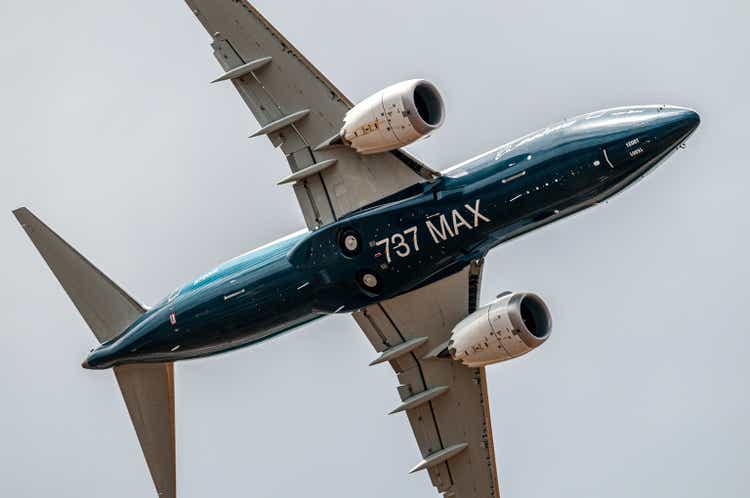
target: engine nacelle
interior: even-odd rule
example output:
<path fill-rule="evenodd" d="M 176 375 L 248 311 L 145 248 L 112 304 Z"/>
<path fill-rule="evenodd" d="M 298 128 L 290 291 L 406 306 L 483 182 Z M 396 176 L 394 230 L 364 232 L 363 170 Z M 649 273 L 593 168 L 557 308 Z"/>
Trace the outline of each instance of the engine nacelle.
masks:
<path fill-rule="evenodd" d="M 412 143 L 439 128 L 443 123 L 445 114 L 443 100 L 436 86 L 426 80 L 414 79 L 393 85 L 367 98 L 348 111 L 344 118 L 344 124 L 340 132 L 342 141 L 362 154 L 373 154 L 393 150 Z"/>
<path fill-rule="evenodd" d="M 469 315 L 455 326 L 448 344 L 448 352 L 452 358 L 469 367 L 478 367 L 507 360 L 527 353 L 547 340 L 551 330 L 551 317 L 548 307 L 538 295 L 530 293 L 508 293 L 499 297 L 494 303 L 481 307 Z"/>

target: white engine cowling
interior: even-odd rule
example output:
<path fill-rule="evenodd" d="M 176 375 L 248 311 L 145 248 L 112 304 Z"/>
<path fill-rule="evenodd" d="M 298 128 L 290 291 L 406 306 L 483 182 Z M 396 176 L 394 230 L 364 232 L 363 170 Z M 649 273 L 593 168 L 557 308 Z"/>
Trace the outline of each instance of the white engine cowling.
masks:
<path fill-rule="evenodd" d="M 508 293 L 499 297 L 494 303 L 481 307 L 469 315 L 455 326 L 448 344 L 448 352 L 452 358 L 469 367 L 478 367 L 507 360 L 527 353 L 547 340 L 551 330 L 551 317 L 548 307 L 538 295 L 530 293 Z"/>
<path fill-rule="evenodd" d="M 426 80 L 416 79 L 402 82 L 391 86 L 367 98 L 348 111 L 344 118 L 344 124 L 340 132 L 341 140 L 361 154 L 373 154 L 393 150 L 412 143 L 439 128 L 443 123 L 445 114 L 443 100 L 436 86 Z"/>

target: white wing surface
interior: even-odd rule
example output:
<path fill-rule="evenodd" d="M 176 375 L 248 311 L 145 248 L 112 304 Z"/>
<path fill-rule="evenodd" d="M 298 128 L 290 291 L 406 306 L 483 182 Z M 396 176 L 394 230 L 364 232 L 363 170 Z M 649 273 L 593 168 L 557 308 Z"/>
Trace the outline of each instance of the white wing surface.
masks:
<path fill-rule="evenodd" d="M 215 81 L 231 81 L 261 126 L 252 136 L 266 135 L 285 155 L 293 174 L 283 180 L 292 183 L 308 227 L 314 229 L 331 222 L 349 212 L 408 186 L 440 175 L 402 150 L 363 157 L 347 147 L 336 147 L 315 151 L 317 146 L 339 133 L 345 113 L 352 107 L 352 103 L 246 0 L 185 0 L 211 36 L 214 54 L 224 71 Z"/>
<path fill-rule="evenodd" d="M 398 393 L 402 401 L 391 413 L 405 412 L 415 435 L 421 456 L 411 471 L 427 470 L 434 486 L 447 497 L 464 498 L 498 498 L 499 492 L 484 368 L 468 368 L 453 360 L 435 357 L 445 346 L 455 324 L 476 308 L 479 291 L 482 261 L 477 261 L 461 272 L 414 291 L 353 313 L 355 319 L 380 356 L 373 363 L 389 362 L 399 381 Z"/>

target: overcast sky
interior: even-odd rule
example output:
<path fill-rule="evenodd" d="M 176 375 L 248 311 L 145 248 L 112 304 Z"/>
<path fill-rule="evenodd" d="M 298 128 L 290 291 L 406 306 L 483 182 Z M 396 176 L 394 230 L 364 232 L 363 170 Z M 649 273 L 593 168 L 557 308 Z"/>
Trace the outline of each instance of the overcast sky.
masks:
<path fill-rule="evenodd" d="M 694 107 L 704 120 L 686 147 L 633 188 L 602 205 L 494 249 L 484 268 L 482 303 L 505 289 L 536 291 L 548 300 L 555 321 L 551 340 L 528 356 L 487 368 L 500 486 L 504 498 L 571 496 L 577 498 L 746 496 L 750 480 L 748 289 L 750 232 L 747 193 L 750 169 L 747 158 L 750 66 L 747 1 L 570 0 L 563 2 L 491 1 L 451 2 L 382 0 L 378 2 L 257 0 L 254 4 L 351 99 L 357 101 L 392 83 L 420 76 L 434 81 L 444 93 L 448 118 L 442 131 L 411 149 L 438 170 L 565 117 L 612 106 L 661 103 Z M 275 187 L 289 166 L 266 139 L 246 139 L 257 124 L 230 84 L 208 85 L 221 72 L 209 48 L 210 39 L 182 1 L 1 1 L 0 6 L 0 214 L 0 315 L 6 320 L 0 332 L 0 495 L 30 497 L 153 496 L 152 484 L 112 373 L 81 370 L 80 363 L 95 339 L 10 213 L 25 204 L 139 300 L 152 304 L 172 289 L 222 261 L 302 227 L 303 220 L 290 187 Z M 350 317 L 336 315 L 257 347 L 176 365 L 178 493 L 182 497 L 232 496 L 435 497 L 426 473 L 406 473 L 421 458 L 405 415 L 385 416 L 397 401 L 396 378 L 387 366 L 367 367 L 375 352 Z"/>

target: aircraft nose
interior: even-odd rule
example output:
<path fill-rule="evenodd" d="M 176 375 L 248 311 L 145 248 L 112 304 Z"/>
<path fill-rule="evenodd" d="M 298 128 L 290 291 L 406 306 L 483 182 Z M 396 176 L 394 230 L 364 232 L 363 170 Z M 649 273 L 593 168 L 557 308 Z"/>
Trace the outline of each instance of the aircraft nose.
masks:
<path fill-rule="evenodd" d="M 680 142 L 689 136 L 700 124 L 700 117 L 698 113 L 692 109 L 675 106 L 664 106 L 659 108 L 659 121 L 663 130 L 676 138 Z"/>
<path fill-rule="evenodd" d="M 685 134 L 690 134 L 699 126 L 700 122 L 700 118 L 699 114 L 695 111 L 691 109 L 687 108 L 678 108 L 674 108 L 679 117 L 680 127 L 683 130 Z"/>
<path fill-rule="evenodd" d="M 655 119 L 654 124 L 654 137 L 658 145 L 658 149 L 664 151 L 669 151 L 679 146 L 693 133 L 700 123 L 700 117 L 697 112 L 689 108 L 673 106 L 660 106 L 653 115 Z"/>

